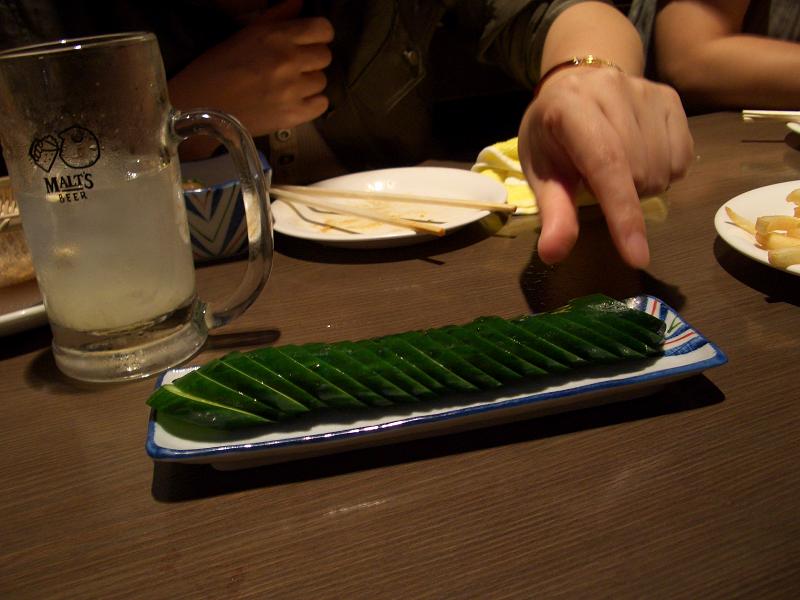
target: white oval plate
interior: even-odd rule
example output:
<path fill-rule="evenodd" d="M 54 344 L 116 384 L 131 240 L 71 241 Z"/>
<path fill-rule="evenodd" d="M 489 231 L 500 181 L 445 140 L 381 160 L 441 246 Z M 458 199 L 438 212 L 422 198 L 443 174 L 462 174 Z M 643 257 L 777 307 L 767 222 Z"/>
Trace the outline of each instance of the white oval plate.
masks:
<path fill-rule="evenodd" d="M 502 204 L 506 202 L 506 191 L 503 185 L 484 176 L 467 170 L 438 167 L 403 167 L 354 173 L 318 182 L 314 186 L 360 191 L 382 191 L 476 200 Z M 272 203 L 275 232 L 328 245 L 358 248 L 376 248 L 408 245 L 434 239 L 435 236 L 417 233 L 411 230 L 375 221 L 354 217 L 317 212 L 309 207 L 277 200 Z M 381 206 L 390 205 L 392 214 L 406 218 L 428 219 L 441 225 L 447 234 L 487 216 L 489 211 L 468 208 L 381 202 Z M 377 202 L 358 201 L 359 207 L 373 207 Z"/>
<path fill-rule="evenodd" d="M 43 303 L 40 303 L 33 306 L 24 308 L 0 315 L 0 336 L 6 336 L 39 326 L 48 322 Z"/>
<path fill-rule="evenodd" d="M 41 295 L 34 279 L 16 284 L 0 288 L 0 336 L 10 335 L 45 324 L 47 319 Z"/>
<path fill-rule="evenodd" d="M 737 251 L 761 263 L 795 275 L 800 275 L 800 265 L 794 265 L 785 270 L 769 264 L 767 252 L 757 247 L 754 238 L 749 234 L 733 224 L 729 219 L 724 208 L 729 207 L 745 218 L 754 222 L 759 216 L 774 215 L 792 215 L 794 205 L 786 201 L 786 197 L 791 191 L 800 187 L 800 179 L 766 186 L 748 191 L 733 198 L 720 207 L 715 216 L 714 223 L 717 231 L 721 238 Z"/>

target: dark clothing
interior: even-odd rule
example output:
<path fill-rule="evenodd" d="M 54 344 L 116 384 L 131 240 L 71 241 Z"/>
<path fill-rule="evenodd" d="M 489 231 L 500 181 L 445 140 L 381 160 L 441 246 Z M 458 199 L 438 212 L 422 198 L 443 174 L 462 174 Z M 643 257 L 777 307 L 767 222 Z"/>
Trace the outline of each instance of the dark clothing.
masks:
<path fill-rule="evenodd" d="M 0 0 L 0 49 L 60 39 L 129 31 L 152 31 L 157 35 L 168 76 L 177 72 L 206 50 L 222 41 L 236 30 L 234 23 L 214 7 L 213 2 L 200 0 L 166 0 L 159 2 L 144 0 L 137 2 L 98 2 L 53 0 Z"/>
<path fill-rule="evenodd" d="M 327 72 L 330 110 L 314 122 L 318 131 L 348 169 L 355 170 L 414 163 L 427 158 L 472 159 L 480 148 L 496 140 L 514 136 L 532 88 L 538 78 L 542 47 L 549 26 L 564 9 L 582 0 L 306 0 L 304 12 L 329 17 L 337 34 L 332 44 L 333 62 Z M 219 11 L 211 0 L 170 0 L 166 2 L 107 3 L 98 11 L 93 3 L 49 0 L 0 1 L 0 42 L 4 47 L 55 38 L 144 29 L 157 33 L 168 76 L 177 72 L 197 56 L 230 35 L 237 28 L 230 17 Z M 614 3 L 628 13 L 647 42 L 654 14 L 655 0 Z"/>
<path fill-rule="evenodd" d="M 752 0 L 745 17 L 743 31 L 750 34 L 767 36 L 772 38 L 790 41 L 800 41 L 800 3 L 796 0 Z"/>

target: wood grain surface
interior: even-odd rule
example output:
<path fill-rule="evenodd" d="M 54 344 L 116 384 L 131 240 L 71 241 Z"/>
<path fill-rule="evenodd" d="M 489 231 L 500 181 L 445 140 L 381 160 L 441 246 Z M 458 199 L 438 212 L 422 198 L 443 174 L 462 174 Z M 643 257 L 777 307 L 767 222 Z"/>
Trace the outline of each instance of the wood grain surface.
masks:
<path fill-rule="evenodd" d="M 377 251 L 336 250 L 279 237 L 272 278 L 252 309 L 213 336 L 195 362 L 264 344 L 352 339 L 465 321 L 487 313 L 506 316 L 555 307 L 573 297 L 598 291 L 621 298 L 645 292 L 662 298 L 729 355 L 730 364 L 671 385 L 642 399 L 474 431 L 242 471 L 220 472 L 210 467 L 151 462 L 144 450 L 151 380 L 103 386 L 74 383 L 58 373 L 52 358 L 47 327 L 0 339 L 0 400 L 2 407 L 0 514 L 0 598 L 608 598 L 797 597 L 800 566 L 800 394 L 798 386 L 800 278 L 770 269 L 736 253 L 717 237 L 713 224 L 714 211 L 731 196 L 762 185 L 800 178 L 800 152 L 779 123 L 743 123 L 734 113 L 692 117 L 698 159 L 689 176 L 664 194 L 668 213 L 648 223 L 653 259 L 647 272 L 630 271 L 617 258 L 598 212 L 584 211 L 581 238 L 573 256 L 558 268 L 545 267 L 535 256 L 535 218 L 515 216 L 499 233 L 482 224 L 421 246 Z M 200 268 L 198 284 L 204 297 L 222 297 L 238 280 L 243 264 L 235 262 Z"/>

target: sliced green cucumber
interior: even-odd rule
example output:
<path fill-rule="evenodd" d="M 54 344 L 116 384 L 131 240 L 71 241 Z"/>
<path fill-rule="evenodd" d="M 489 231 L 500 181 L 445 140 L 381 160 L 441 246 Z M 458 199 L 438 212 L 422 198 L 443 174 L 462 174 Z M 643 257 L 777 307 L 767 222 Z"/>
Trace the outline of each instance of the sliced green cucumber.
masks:
<path fill-rule="evenodd" d="M 249 412 L 263 417 L 272 420 L 275 413 L 273 409 L 241 391 L 229 387 L 204 375 L 200 370 L 195 370 L 175 380 L 172 384 L 182 391 L 193 396 L 208 398 L 212 398 L 221 405 Z"/>
<path fill-rule="evenodd" d="M 384 375 L 389 375 L 390 366 L 376 357 L 370 364 L 365 364 L 356 359 L 344 349 L 341 342 L 333 345 L 329 344 L 309 345 L 304 346 L 310 353 L 319 358 L 325 360 L 335 367 L 359 381 L 381 396 L 385 405 L 401 402 L 418 402 L 416 398 L 392 382 Z"/>
<path fill-rule="evenodd" d="M 573 301 L 558 311 L 508 320 L 485 316 L 465 325 L 410 332 L 362 341 L 269 348 L 243 353 L 232 353 L 174 381 L 156 391 L 147 402 L 157 410 L 195 424 L 229 429 L 263 424 L 321 408 L 361 408 L 367 406 L 388 406 L 398 402 L 414 402 L 452 392 L 471 392 L 549 373 L 561 373 L 584 365 L 617 362 L 661 353 L 665 323 L 603 295 Z"/>
<path fill-rule="evenodd" d="M 336 343 L 337 347 L 367 368 L 381 375 L 411 396 L 416 400 L 433 399 L 437 394 L 418 380 L 408 375 L 406 370 L 397 363 L 403 359 L 387 349 L 383 354 L 385 358 L 383 358 L 367 346 L 347 341 Z M 418 371 L 423 375 L 425 373 Z M 431 380 L 436 384 L 435 380 Z"/>
<path fill-rule="evenodd" d="M 599 331 L 583 325 L 579 322 L 581 318 L 580 313 L 565 313 L 557 315 L 555 314 L 545 315 L 546 319 L 556 326 L 587 342 L 603 349 L 619 358 L 643 358 L 643 354 L 632 349 L 625 345 L 617 336 L 611 337 L 605 335 Z"/>
<path fill-rule="evenodd" d="M 374 353 L 379 359 L 383 360 L 408 377 L 431 391 L 437 397 L 447 392 L 447 388 L 438 380 L 432 377 L 427 373 L 405 357 L 399 354 L 387 344 L 379 344 L 374 341 L 369 339 L 355 342 L 346 342 L 353 344 L 356 348 Z M 422 394 L 414 394 L 422 399 Z"/>
<path fill-rule="evenodd" d="M 239 352 L 232 352 L 222 358 L 222 362 L 239 371 L 244 373 L 278 392 L 281 396 L 277 396 L 275 400 L 280 401 L 283 395 L 292 401 L 278 404 L 281 411 L 288 413 L 299 413 L 318 408 L 326 408 L 325 404 L 309 393 L 257 361 L 246 355 Z M 301 405 L 302 409 L 296 405 Z"/>
<path fill-rule="evenodd" d="M 570 333 L 556 326 L 552 320 L 547 319 L 548 314 L 544 313 L 540 315 L 520 317 L 511 322 L 532 334 L 540 337 L 555 345 L 581 357 L 587 362 L 608 363 L 620 360 L 617 356 Z"/>
<path fill-rule="evenodd" d="M 467 332 L 460 327 L 454 326 L 436 330 L 429 330 L 425 332 L 430 338 L 458 355 L 462 358 L 489 375 L 504 383 L 516 381 L 521 377 L 522 373 L 511 368 L 497 357 L 503 353 L 484 340 L 481 340 L 476 334 Z"/>
<path fill-rule="evenodd" d="M 158 411 L 166 413 L 177 419 L 197 425 L 219 429 L 234 429 L 264 425 L 272 422 L 267 418 L 242 410 L 223 405 L 210 399 L 185 392 L 172 384 L 167 384 L 158 388 L 147 400 L 147 404 Z"/>
<path fill-rule="evenodd" d="M 422 332 L 411 332 L 397 335 L 402 339 L 426 354 L 445 368 L 471 383 L 480 389 L 490 389 L 502 386 L 502 382 L 493 377 L 462 358 L 457 354 L 438 343 Z"/>
<path fill-rule="evenodd" d="M 294 383 L 309 393 L 326 406 L 340 408 L 348 408 L 363 407 L 364 404 L 347 392 L 281 351 L 277 348 L 266 348 L 249 352 L 247 355 L 280 375 L 285 379 Z"/>
<path fill-rule="evenodd" d="M 600 319 L 588 312 L 576 312 L 568 314 L 567 318 L 577 324 L 606 337 L 612 339 L 630 349 L 640 356 L 646 356 L 659 351 L 637 337 L 630 334 L 624 328 L 611 325 L 603 319 Z M 633 327 L 631 323 L 617 318 L 618 323 L 624 323 Z"/>
<path fill-rule="evenodd" d="M 557 313 L 564 311 L 578 310 L 587 311 L 603 315 L 615 315 L 620 318 L 630 321 L 638 326 L 663 336 L 666 326 L 662 320 L 645 312 L 631 308 L 622 302 L 601 294 L 594 294 L 571 300 L 565 307 L 552 312 Z"/>
<path fill-rule="evenodd" d="M 348 373 L 339 368 L 330 358 L 329 353 L 319 352 L 327 345 L 317 345 L 318 352 L 312 353 L 304 346 L 289 345 L 281 347 L 279 350 L 297 361 L 357 399 L 362 406 L 390 406 L 392 402 L 375 392 L 358 378 L 362 373 Z"/>
<path fill-rule="evenodd" d="M 618 331 L 623 332 L 638 340 L 647 346 L 649 353 L 661 353 L 664 339 L 664 331 L 656 332 L 649 328 L 643 327 L 632 320 L 624 318 L 616 314 L 604 314 L 594 311 L 581 311 L 583 317 L 590 320 L 594 323 L 601 323 Z"/>
<path fill-rule="evenodd" d="M 272 387 L 255 377 L 253 373 L 247 373 L 221 360 L 217 359 L 201 367 L 200 371 L 207 376 L 229 387 L 240 391 L 252 397 L 275 410 L 276 416 L 270 418 L 279 418 L 301 414 L 310 411 L 306 406 Z M 261 367 L 256 362 L 251 364 Z"/>
<path fill-rule="evenodd" d="M 491 336 L 493 330 L 519 344 L 513 348 L 529 362 L 548 372 L 563 372 L 572 368 L 583 366 L 587 361 L 579 356 L 541 337 L 499 317 L 482 317 L 467 327 L 475 327 L 480 334 L 486 336 Z"/>
<path fill-rule="evenodd" d="M 442 365 L 428 355 L 398 336 L 389 336 L 375 340 L 375 343 L 387 347 L 397 354 L 404 360 L 438 381 L 446 390 L 464 392 L 475 391 L 479 388 Z"/>
<path fill-rule="evenodd" d="M 469 345 L 501 362 L 520 376 L 535 377 L 545 374 L 549 371 L 526 359 L 525 354 L 533 354 L 527 352 L 527 348 L 521 346 L 518 342 L 491 329 L 489 325 L 477 325 L 471 324 L 464 327 L 453 326 L 443 328 L 444 331 L 452 335 L 460 343 Z"/>

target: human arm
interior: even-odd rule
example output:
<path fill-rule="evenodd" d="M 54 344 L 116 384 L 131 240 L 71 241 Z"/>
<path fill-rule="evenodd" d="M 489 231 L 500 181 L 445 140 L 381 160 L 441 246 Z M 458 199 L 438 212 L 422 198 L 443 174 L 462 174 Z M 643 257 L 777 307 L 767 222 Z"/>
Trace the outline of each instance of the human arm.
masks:
<path fill-rule="evenodd" d="M 688 102 L 695 105 L 725 108 L 741 108 L 747 106 L 769 109 L 796 108 L 800 100 L 800 78 L 796 75 L 800 69 L 800 43 L 741 33 L 750 0 L 677 0 L 670 2 L 658 12 L 655 27 L 656 63 L 660 77 L 672 84 Z"/>
<path fill-rule="evenodd" d="M 333 38 L 333 29 L 327 18 L 302 18 L 298 16 L 302 7 L 302 0 L 287 0 L 265 12 L 228 39 L 198 57 L 169 81 L 170 100 L 177 109 L 208 107 L 228 112 L 239 119 L 254 137 L 263 135 L 309 121 L 322 114 L 328 108 L 328 101 L 323 92 L 327 81 L 322 70 L 330 64 L 331 54 L 327 45 Z M 207 157 L 218 144 L 210 138 L 195 137 L 180 146 L 183 158 L 194 159 Z"/>
<path fill-rule="evenodd" d="M 542 228 L 538 244 L 539 256 L 545 263 L 556 263 L 566 258 L 577 239 L 579 228 L 574 199 L 579 184 L 584 183 L 595 195 L 604 213 L 614 243 L 624 260 L 632 266 L 642 268 L 649 263 L 649 252 L 638 194 L 660 193 L 675 179 L 685 174 L 693 155 L 693 145 L 679 97 L 671 88 L 642 79 L 644 60 L 640 38 L 631 23 L 615 7 L 599 2 L 583 2 L 569 7 L 557 17 L 548 31 L 542 55 L 541 73 L 574 56 L 594 55 L 614 62 L 622 70 L 581 66 L 562 70 L 547 79 L 526 111 L 519 130 L 519 154 L 523 170 L 536 195 L 542 218 Z"/>

